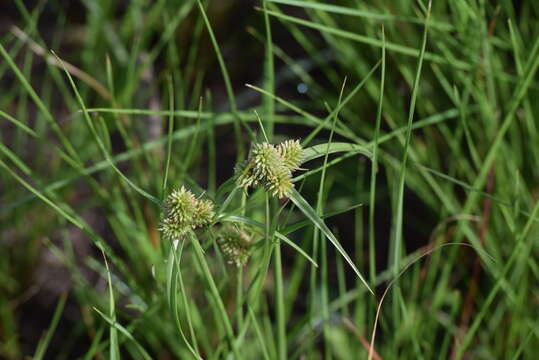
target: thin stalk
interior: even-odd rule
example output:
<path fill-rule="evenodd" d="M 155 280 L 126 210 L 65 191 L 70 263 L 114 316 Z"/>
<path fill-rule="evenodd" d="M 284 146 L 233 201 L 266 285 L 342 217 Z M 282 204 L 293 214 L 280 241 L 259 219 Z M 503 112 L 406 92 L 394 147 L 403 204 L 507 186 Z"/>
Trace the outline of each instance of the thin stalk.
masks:
<path fill-rule="evenodd" d="M 242 311 L 243 301 L 243 267 L 240 266 L 237 270 L 236 275 L 236 303 L 237 325 L 237 329 L 243 329 L 244 322 L 243 309 Z"/>
<path fill-rule="evenodd" d="M 325 354 L 324 359 L 331 359 L 331 347 L 329 341 L 328 327 L 329 317 L 329 300 L 327 284 L 328 280 L 327 246 L 327 241 L 321 241 L 321 288 L 322 316 L 324 323 L 323 331 L 325 344 L 324 348 Z M 331 145 L 338 116 L 338 112 L 334 112 L 333 122 L 329 138 L 327 145 L 319 187 L 316 212 L 320 216 L 323 211 L 324 193 L 326 173 L 326 169 Z M 341 103 L 344 90 L 346 83 L 346 79 L 345 77 L 340 91 L 338 101 L 337 108 L 339 108 Z M 315 237 L 318 239 L 319 229 L 315 227 Z"/>
<path fill-rule="evenodd" d="M 190 235 L 193 245 L 195 256 L 205 279 L 209 286 L 213 298 L 218 307 L 218 313 L 220 314 L 222 323 L 225 329 L 229 343 L 236 359 L 241 359 L 239 351 L 235 342 L 233 329 L 231 324 L 225 307 L 220 295 L 217 287 L 203 253 L 203 250 L 196 236 L 191 233 Z"/>
<path fill-rule="evenodd" d="M 274 267 L 276 307 L 277 329 L 277 335 L 278 339 L 277 343 L 278 347 L 278 358 L 282 360 L 287 360 L 287 350 L 286 329 L 284 297 L 284 291 L 282 270 L 281 251 L 281 246 L 280 241 L 277 241 L 274 246 Z"/>
<path fill-rule="evenodd" d="M 174 110 L 174 96 L 173 81 L 171 77 L 169 77 L 167 82 L 168 86 L 169 98 L 169 107 L 170 113 L 168 121 L 169 128 L 168 126 L 167 149 L 167 153 L 163 181 L 162 192 L 163 197 L 166 193 L 167 182 L 170 165 L 172 148 L 172 134 L 174 126 L 174 118 L 173 114 Z"/>
<path fill-rule="evenodd" d="M 245 147 L 242 138 L 240 123 L 241 122 L 249 133 L 250 137 L 254 138 L 252 131 L 248 125 L 238 116 L 238 112 L 235 95 L 232 87 L 230 77 L 216 38 L 211 25 L 201 1 L 202 0 L 197 0 L 198 5 L 209 35 L 221 70 L 231 111 L 235 118 L 234 125 L 234 129 L 237 145 L 238 143 L 238 160 L 244 158 L 245 152 Z"/>
<path fill-rule="evenodd" d="M 243 267 L 239 267 L 237 272 L 236 287 L 236 313 L 238 317 L 238 329 L 243 329 L 244 321 L 243 310 L 242 308 L 244 299 L 243 298 Z M 245 217 L 247 197 L 247 194 L 244 192 L 242 192 L 241 203 L 241 216 Z M 244 224 L 240 222 L 240 228 L 242 229 L 244 228 Z"/>
<path fill-rule="evenodd" d="M 265 52 L 264 73 L 265 80 L 264 81 L 264 89 L 270 93 L 275 93 L 275 75 L 274 66 L 273 45 L 271 29 L 271 24 L 269 16 L 266 11 L 267 9 L 267 0 L 263 0 L 264 17 L 264 21 L 266 36 Z M 273 137 L 274 123 L 274 116 L 275 102 L 273 98 L 269 97 L 264 97 L 262 100 L 267 124 L 266 128 L 270 139 Z"/>
<path fill-rule="evenodd" d="M 404 193 L 408 155 L 408 151 L 411 141 L 412 127 L 415 110 L 415 106 L 419 87 L 419 83 L 426 47 L 429 21 L 431 9 L 431 2 L 429 2 L 429 6 L 426 17 L 421 50 L 420 50 L 416 73 L 413 85 L 411 100 L 409 110 L 403 157 L 401 163 L 398 181 L 395 225 L 393 249 L 392 259 L 392 263 L 394 270 L 394 275 L 397 276 L 400 268 L 400 261 L 402 249 L 403 212 L 404 198 Z M 393 293 L 393 321 L 398 324 L 399 318 L 399 307 L 401 295 L 398 287 Z"/>
<path fill-rule="evenodd" d="M 380 94 L 375 129 L 374 140 L 372 154 L 372 156 L 370 190 L 369 209 L 369 268 L 370 282 L 373 284 L 376 276 L 376 260 L 375 237 L 375 228 L 374 224 L 375 214 L 376 192 L 376 176 L 378 168 L 378 142 L 381 123 L 381 119 L 383 103 L 384 86 L 385 78 L 385 32 L 382 24 L 382 37 L 383 41 L 382 54 L 382 62 L 380 86 Z"/>
<path fill-rule="evenodd" d="M 287 359 L 286 338 L 285 310 L 284 301 L 284 295 L 281 253 L 280 241 L 276 241 L 273 246 L 274 252 L 274 275 L 275 295 L 277 327 L 277 351 L 278 359 L 283 360 Z M 268 194 L 266 192 L 265 197 L 265 225 L 266 241 L 271 243 L 273 239 L 273 235 L 270 228 L 271 214 L 271 208 Z"/>

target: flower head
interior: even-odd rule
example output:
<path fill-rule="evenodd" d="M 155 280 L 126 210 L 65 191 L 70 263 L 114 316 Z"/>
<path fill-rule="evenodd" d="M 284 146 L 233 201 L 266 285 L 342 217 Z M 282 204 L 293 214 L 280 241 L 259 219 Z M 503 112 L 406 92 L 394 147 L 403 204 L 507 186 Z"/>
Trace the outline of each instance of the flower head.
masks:
<path fill-rule="evenodd" d="M 299 169 L 302 162 L 304 158 L 304 152 L 298 140 L 286 140 L 286 141 L 278 145 L 277 149 L 280 155 L 284 162 L 285 166 L 291 170 L 291 171 Z"/>
<path fill-rule="evenodd" d="M 208 225 L 212 220 L 214 216 L 214 209 L 213 211 L 214 206 L 212 200 L 197 200 L 197 203 L 193 219 L 193 223 L 195 227 L 199 227 Z"/>
<path fill-rule="evenodd" d="M 266 178 L 272 174 L 275 169 L 283 166 L 282 159 L 277 149 L 272 145 L 268 143 L 264 142 L 263 143 L 254 145 L 252 151 L 251 157 L 254 163 L 253 170 L 253 175 L 258 181 L 262 181 Z"/>
<path fill-rule="evenodd" d="M 193 193 L 183 186 L 178 190 L 174 190 L 166 199 L 164 203 L 164 213 L 161 221 L 160 228 L 165 238 L 173 240 L 180 238 L 190 230 L 207 225 L 211 222 L 214 216 L 213 203 L 209 200 L 203 200 L 197 199 Z"/>
<path fill-rule="evenodd" d="M 237 179 L 238 186 L 247 189 L 252 186 L 256 186 L 260 184 L 273 195 L 277 195 L 281 198 L 286 196 L 293 186 L 291 180 L 293 171 L 298 169 L 303 159 L 303 150 L 298 141 L 290 140 L 275 146 L 266 142 L 253 145 L 248 159 L 236 167 Z"/>
<path fill-rule="evenodd" d="M 285 197 L 293 186 L 292 180 L 292 176 L 291 171 L 287 168 L 283 166 L 274 167 L 268 176 L 268 180 L 265 186 L 267 191 L 271 192 L 273 196 L 278 195 L 279 199 Z"/>
<path fill-rule="evenodd" d="M 241 230 L 234 226 L 225 226 L 219 235 L 217 241 L 220 248 L 226 258 L 228 263 L 236 265 L 237 267 L 241 267 L 245 265 L 251 253 L 252 239 L 250 235 L 245 231 Z"/>

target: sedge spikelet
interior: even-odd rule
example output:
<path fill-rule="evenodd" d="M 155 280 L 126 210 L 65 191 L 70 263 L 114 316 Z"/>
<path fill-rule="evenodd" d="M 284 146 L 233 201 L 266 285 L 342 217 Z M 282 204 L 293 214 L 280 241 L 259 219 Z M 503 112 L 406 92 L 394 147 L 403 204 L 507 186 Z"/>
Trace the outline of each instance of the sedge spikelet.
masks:
<path fill-rule="evenodd" d="M 284 165 L 292 171 L 300 169 L 300 166 L 304 158 L 304 154 L 303 149 L 300 144 L 299 140 L 287 140 L 277 146 L 277 149 L 280 155 L 283 160 Z"/>
<path fill-rule="evenodd" d="M 197 199 L 193 193 L 182 186 L 179 190 L 175 190 L 165 199 L 163 211 L 163 217 L 160 225 L 160 229 L 164 237 L 171 240 L 175 240 L 181 238 L 184 234 L 190 230 L 207 225 L 211 222 L 214 216 L 213 203 L 209 200 L 203 200 Z"/>
<path fill-rule="evenodd" d="M 241 267 L 247 263 L 251 252 L 252 240 L 251 236 L 245 231 L 233 226 L 225 226 L 219 235 L 217 240 L 218 244 L 228 263 Z"/>
<path fill-rule="evenodd" d="M 286 197 L 293 186 L 292 181 L 292 171 L 299 169 L 299 167 L 303 159 L 303 150 L 298 140 L 289 140 L 275 146 L 266 142 L 253 145 L 248 159 L 236 166 L 236 171 L 237 177 L 236 181 L 238 186 L 246 190 L 250 187 L 260 185 L 273 195 L 281 198 Z"/>

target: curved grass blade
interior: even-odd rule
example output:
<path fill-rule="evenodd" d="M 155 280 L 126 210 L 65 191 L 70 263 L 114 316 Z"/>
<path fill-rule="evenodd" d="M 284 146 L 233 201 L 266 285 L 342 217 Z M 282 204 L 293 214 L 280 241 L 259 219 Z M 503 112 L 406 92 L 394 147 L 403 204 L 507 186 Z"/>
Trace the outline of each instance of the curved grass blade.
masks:
<path fill-rule="evenodd" d="M 293 232 L 298 230 L 310 224 L 310 220 L 304 220 L 292 224 L 288 226 L 285 228 L 281 229 L 281 233 L 285 235 L 286 235 Z M 329 212 L 320 216 L 321 220 L 327 218 L 347 212 L 355 209 L 363 205 L 362 203 L 358 203 L 358 204 L 353 205 L 346 208 L 335 211 Z"/>
<path fill-rule="evenodd" d="M 336 238 L 316 212 L 302 196 L 293 187 L 288 195 L 290 199 L 311 221 L 315 226 L 319 228 L 352 268 L 358 277 L 368 289 L 370 293 L 374 295 L 374 293 L 370 287 L 349 256 Z"/>
<path fill-rule="evenodd" d="M 364 146 L 350 143 L 340 142 L 336 142 L 332 143 L 324 143 L 309 147 L 304 150 L 304 163 L 326 155 L 327 154 L 331 154 L 339 152 L 358 153 L 362 154 L 372 159 L 372 153 Z"/>
<path fill-rule="evenodd" d="M 84 117 L 90 130 L 100 149 L 106 159 L 108 163 L 121 178 L 131 187 L 141 195 L 146 198 L 159 205 L 162 205 L 160 200 L 150 194 L 135 184 L 125 175 L 117 168 L 112 159 L 101 139 L 97 133 L 96 129 L 88 112 L 80 94 L 70 74 L 63 63 L 61 59 L 53 52 L 56 57 L 58 61 L 62 66 L 71 86 L 82 109 Z"/>
<path fill-rule="evenodd" d="M 297 0 L 265 0 L 269 2 L 292 6 L 322 10 L 326 12 L 370 19 L 379 20 L 408 22 L 415 24 L 423 24 L 423 19 L 409 16 L 405 16 L 391 15 L 356 9 L 354 8 L 336 5 Z M 454 30 L 454 26 L 448 23 L 442 22 L 435 22 L 433 21 L 431 25 L 433 27 L 443 31 L 450 31 Z"/>
<path fill-rule="evenodd" d="M 323 32 L 354 41 L 376 47 L 382 47 L 383 45 L 382 41 L 368 36 L 357 34 L 353 32 L 343 30 L 296 17 L 282 14 L 272 11 L 265 11 L 270 15 L 291 23 L 297 24 Z M 424 56 L 425 60 L 437 63 L 448 65 L 459 70 L 470 70 L 472 65 L 466 62 L 458 60 L 450 62 L 448 59 L 438 54 L 425 52 Z M 416 49 L 395 43 L 386 42 L 386 49 L 394 52 L 413 57 L 420 57 L 421 53 Z"/>
<path fill-rule="evenodd" d="M 112 285 L 111 275 L 108 263 L 105 254 L 103 250 L 101 250 L 105 263 L 106 268 L 108 285 L 109 295 L 109 315 L 112 320 L 116 323 L 116 316 L 114 296 Z M 109 335 L 110 357 L 111 360 L 120 359 L 120 355 L 118 339 L 117 330 L 115 327 L 111 326 Z"/>
<path fill-rule="evenodd" d="M 8 114 L 1 110 L 0 111 L 0 116 L 11 122 L 16 126 L 20 128 L 23 131 L 34 137 L 39 137 L 37 133 L 26 125 L 20 121 Z"/>
<path fill-rule="evenodd" d="M 201 358 L 187 339 L 181 325 L 179 318 L 177 302 L 177 287 L 179 272 L 179 263 L 183 250 L 184 242 L 179 240 L 178 249 L 174 244 L 171 248 L 167 263 L 167 300 L 170 312 L 175 322 L 176 327 L 186 345 L 195 358 L 200 359 Z"/>
<path fill-rule="evenodd" d="M 147 352 L 126 328 L 121 325 L 115 321 L 111 319 L 97 308 L 93 307 L 93 310 L 97 312 L 109 325 L 114 327 L 128 339 L 131 340 L 140 352 L 142 356 L 145 360 L 152 360 L 152 358 Z"/>
<path fill-rule="evenodd" d="M 30 176 L 32 172 L 30 168 L 22 161 L 17 157 L 17 155 L 2 143 L 0 141 L 0 154 L 2 154 L 7 158 L 11 160 L 25 175 Z"/>
<path fill-rule="evenodd" d="M 89 175 L 105 170 L 109 166 L 107 160 L 103 160 L 91 166 L 82 169 L 80 173 L 63 179 L 52 182 L 44 187 L 44 192 L 54 191 L 64 187 L 82 176 Z M 160 138 L 143 144 L 140 148 L 132 149 L 114 156 L 112 160 L 115 164 L 135 158 L 145 152 L 163 144 L 167 141 L 167 135 Z M 457 109 L 449 109 L 449 110 L 436 114 L 415 122 L 411 127 L 415 130 L 440 123 L 454 118 L 459 115 Z M 170 111 L 146 111 L 139 109 L 122 109 L 126 111 L 117 112 L 116 109 L 87 109 L 88 112 L 121 113 L 137 115 L 153 113 L 163 115 L 170 115 Z M 231 114 L 223 113 L 216 116 L 214 124 L 207 124 L 201 125 L 201 131 L 206 129 L 211 125 L 227 125 L 234 121 Z M 31 194 L 0 209 L 0 215 L 3 215 L 24 204 L 33 199 L 34 195 Z M 173 137 L 174 141 L 186 138 L 193 134 L 196 130 L 196 126 L 190 126 L 175 131 Z M 406 132 L 406 126 L 402 126 L 379 138 L 379 144 L 389 141 L 401 133 Z M 295 118 L 289 117 L 293 124 L 308 125 L 312 123 L 301 118 Z M 306 174 L 312 175 L 322 169 L 300 175 L 294 178 L 293 182 L 296 182 L 304 178 Z M 353 155 L 354 154 L 344 154 L 339 161 L 332 160 L 328 165 L 333 165 Z M 254 114 L 245 114 L 246 121 L 256 121 Z M 276 122 L 283 122 L 283 118 L 276 116 L 275 118 Z M 178 116 L 184 112 L 175 111 L 173 115 Z M 189 114 L 190 118 L 196 116 L 197 111 Z M 230 179 L 222 185 L 233 183 L 233 179 Z M 364 146 L 370 148 L 374 144 L 371 142 Z M 474 113 L 478 110 L 474 108 L 470 113 Z M 218 192 L 224 191 L 224 187 L 220 188 Z M 214 115 L 206 113 L 209 117 Z"/>
<path fill-rule="evenodd" d="M 260 228 L 261 229 L 265 229 L 265 225 L 261 223 L 246 217 L 240 216 L 228 216 L 219 220 L 221 221 L 238 223 L 242 223 Z M 306 252 L 280 232 L 276 231 L 274 232 L 274 236 L 283 241 L 297 251 L 315 266 L 318 267 L 318 265 Z"/>
<path fill-rule="evenodd" d="M 79 160 L 77 153 L 68 138 L 64 134 L 55 120 L 54 117 L 36 92 L 30 84 L 24 75 L 16 65 L 4 47 L 0 43 L 0 53 L 13 72 L 21 83 L 22 86 L 34 102 L 49 124 L 54 132 L 56 134 L 72 160 Z"/>
<path fill-rule="evenodd" d="M 84 225 L 53 202 L 47 197 L 32 186 L 19 176 L 4 163 L 4 161 L 0 160 L 0 167 L 4 168 L 9 174 L 13 177 L 22 185 L 36 196 L 50 206 L 56 211 L 63 217 L 70 222 L 79 228 L 84 229 Z"/>
<path fill-rule="evenodd" d="M 237 116 L 237 107 L 236 100 L 230 78 L 229 74 L 212 27 L 202 4 L 201 0 L 196 0 L 205 24 L 213 46 L 224 81 L 227 95 L 231 111 L 234 115 L 236 121 L 234 121 L 234 130 L 238 147 L 238 160 L 244 157 L 245 148 L 242 140 L 241 139 L 241 133 L 240 122 L 249 133 L 250 137 L 254 139 L 254 135 L 251 129 L 241 117 Z"/>

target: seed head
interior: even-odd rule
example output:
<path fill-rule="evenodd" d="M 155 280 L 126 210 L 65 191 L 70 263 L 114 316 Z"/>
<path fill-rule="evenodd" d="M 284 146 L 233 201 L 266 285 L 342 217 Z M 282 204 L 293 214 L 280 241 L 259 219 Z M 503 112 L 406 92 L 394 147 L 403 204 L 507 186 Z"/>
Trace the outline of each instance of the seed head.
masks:
<path fill-rule="evenodd" d="M 262 185 L 267 191 L 271 192 L 273 196 L 277 195 L 281 198 L 286 196 L 293 186 L 291 180 L 293 171 L 298 169 L 303 159 L 303 150 L 297 140 L 294 141 L 290 140 L 275 146 L 266 142 L 253 145 L 248 159 L 244 162 L 236 166 L 237 184 L 246 190 L 252 186 Z"/>
<path fill-rule="evenodd" d="M 279 199 L 285 197 L 293 186 L 291 181 L 292 177 L 291 172 L 287 167 L 283 166 L 279 166 L 272 169 L 272 172 L 268 176 L 268 180 L 265 185 L 267 191 L 271 192 L 273 196 L 278 195 Z"/>
<path fill-rule="evenodd" d="M 195 227 L 199 227 L 208 225 L 212 220 L 214 216 L 214 209 L 213 211 L 214 206 L 212 200 L 197 200 L 197 203 L 195 215 L 193 219 Z"/>
<path fill-rule="evenodd" d="M 229 264 L 233 264 L 239 267 L 244 266 L 247 262 L 251 253 L 252 239 L 250 235 L 245 231 L 241 230 L 234 226 L 225 226 L 219 235 L 217 241 L 220 248 Z"/>
<path fill-rule="evenodd" d="M 277 149 L 272 145 L 265 142 L 261 144 L 254 144 L 252 152 L 252 159 L 254 160 L 254 164 L 253 171 L 255 179 L 260 181 L 267 177 L 273 172 L 275 168 L 282 167 L 283 163 L 282 159 Z"/>
<path fill-rule="evenodd" d="M 182 237 L 187 231 L 207 225 L 211 222 L 214 216 L 213 207 L 213 203 L 209 200 L 203 200 L 197 199 L 193 193 L 182 186 L 179 190 L 175 190 L 165 199 L 163 217 L 161 221 L 160 228 L 165 238 L 175 240 Z"/>
<path fill-rule="evenodd" d="M 278 145 L 277 149 L 282 159 L 283 159 L 284 165 L 292 171 L 299 169 L 304 157 L 304 153 L 302 148 L 298 140 L 286 140 L 286 141 Z"/>

